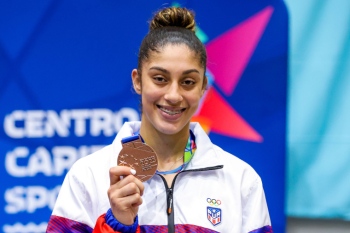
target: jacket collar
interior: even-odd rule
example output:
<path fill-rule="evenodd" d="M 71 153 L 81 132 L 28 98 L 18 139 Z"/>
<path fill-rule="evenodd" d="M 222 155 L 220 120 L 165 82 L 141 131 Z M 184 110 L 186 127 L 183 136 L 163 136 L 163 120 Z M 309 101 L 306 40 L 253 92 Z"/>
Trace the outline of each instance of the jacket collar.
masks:
<path fill-rule="evenodd" d="M 197 148 L 195 153 L 192 159 L 188 165 L 186 169 L 195 169 L 221 165 L 223 164 L 218 155 L 217 154 L 217 149 L 213 149 L 216 147 L 211 141 L 207 134 L 202 128 L 199 123 L 195 122 L 190 122 L 190 128 L 195 136 L 195 140 Z M 130 122 L 126 122 L 122 127 L 118 133 L 112 144 L 113 149 L 112 164 L 116 164 L 118 154 L 122 148 L 121 142 L 122 138 L 131 136 L 135 133 L 139 132 L 141 124 L 141 121 L 132 121 Z"/>

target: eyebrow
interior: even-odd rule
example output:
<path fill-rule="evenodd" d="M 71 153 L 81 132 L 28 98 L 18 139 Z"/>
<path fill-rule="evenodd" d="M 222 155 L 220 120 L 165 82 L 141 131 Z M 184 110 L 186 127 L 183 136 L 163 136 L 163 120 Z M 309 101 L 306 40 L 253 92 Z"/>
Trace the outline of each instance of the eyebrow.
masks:
<path fill-rule="evenodd" d="M 152 67 L 151 66 L 150 70 L 157 70 L 167 74 L 171 73 L 169 71 L 163 68 L 156 66 Z M 199 74 L 199 71 L 196 69 L 191 69 L 184 71 L 183 74 L 188 74 L 194 72 Z"/>

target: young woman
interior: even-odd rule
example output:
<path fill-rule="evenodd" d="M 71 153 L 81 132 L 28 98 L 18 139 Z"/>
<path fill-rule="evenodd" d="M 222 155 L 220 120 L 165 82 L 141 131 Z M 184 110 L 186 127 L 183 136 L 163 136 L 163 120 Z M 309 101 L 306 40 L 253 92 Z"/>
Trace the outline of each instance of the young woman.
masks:
<path fill-rule="evenodd" d="M 137 69 L 132 70 L 132 80 L 135 91 L 141 96 L 142 110 L 141 122 L 126 122 L 112 144 L 99 151 L 76 162 L 65 178 L 46 232 L 227 232 L 233 233 L 250 232 L 272 232 L 271 224 L 260 177 L 249 165 L 213 144 L 198 123 L 190 123 L 190 119 L 196 111 L 207 86 L 206 69 L 206 53 L 204 45 L 199 41 L 194 32 L 195 24 L 193 13 L 185 8 L 166 8 L 156 13 L 150 24 L 150 30 L 142 42 L 140 48 Z M 135 140 L 142 137 L 142 143 L 151 147 L 156 153 L 158 162 L 156 174 L 144 182 L 137 178 L 136 170 L 126 166 L 117 166 L 117 160 L 124 143 Z"/>

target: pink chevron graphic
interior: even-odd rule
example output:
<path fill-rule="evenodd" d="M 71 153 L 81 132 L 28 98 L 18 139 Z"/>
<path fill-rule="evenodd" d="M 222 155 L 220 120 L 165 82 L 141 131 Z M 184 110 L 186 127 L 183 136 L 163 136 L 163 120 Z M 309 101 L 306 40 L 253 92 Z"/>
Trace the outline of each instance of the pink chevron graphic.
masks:
<path fill-rule="evenodd" d="M 220 36 L 209 42 L 206 47 L 208 56 L 208 68 L 215 78 L 215 82 L 225 95 L 231 96 L 249 62 L 261 37 L 264 32 L 273 12 L 273 7 L 269 6 L 259 12 L 228 31 Z M 199 110 L 193 120 L 199 121 L 206 130 L 227 136 L 255 142 L 262 142 L 263 138 L 255 129 L 248 124 L 212 86 L 208 90 Z"/>
<path fill-rule="evenodd" d="M 206 46 L 208 57 L 208 67 L 215 77 L 215 82 L 226 95 L 231 95 L 244 71 L 261 37 L 266 27 L 273 12 L 273 8 L 269 6 L 228 31 L 212 41 Z"/>
<path fill-rule="evenodd" d="M 212 87 L 207 90 L 205 101 L 198 115 L 204 119 L 216 119 L 210 121 L 210 130 L 214 132 L 228 136 L 237 138 L 245 140 L 260 142 L 263 140 L 262 136 L 255 131 L 229 104 L 220 95 L 213 87 Z M 213 106 L 215 106 L 215 110 L 213 110 Z"/>

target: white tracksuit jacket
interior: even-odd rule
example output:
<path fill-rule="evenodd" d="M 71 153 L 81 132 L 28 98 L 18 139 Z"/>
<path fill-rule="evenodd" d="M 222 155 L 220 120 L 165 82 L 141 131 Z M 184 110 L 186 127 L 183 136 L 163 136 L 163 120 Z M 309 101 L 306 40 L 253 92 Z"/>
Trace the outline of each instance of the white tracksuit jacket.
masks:
<path fill-rule="evenodd" d="M 226 232 L 230 233 L 255 232 L 272 232 L 271 224 L 262 184 L 260 177 L 247 163 L 228 153 L 212 143 L 207 135 L 198 123 L 191 123 L 190 127 L 195 136 L 197 149 L 192 159 L 184 171 L 179 173 L 175 179 L 172 187 L 173 199 L 173 211 L 171 215 L 167 215 L 167 207 L 169 190 L 161 176 L 156 175 L 144 183 L 143 204 L 139 207 L 138 219 L 141 232 L 155 232 L 150 230 L 149 226 L 161 226 L 165 229 L 174 222 L 176 231 L 184 225 L 188 228 L 181 228 L 193 232 Z M 96 152 L 77 161 L 72 167 L 65 178 L 54 208 L 52 215 L 83 225 L 92 230 L 99 216 L 107 212 L 110 207 L 107 192 L 110 183 L 109 176 L 109 168 L 116 166 L 118 154 L 122 147 L 120 139 L 130 136 L 139 131 L 140 122 L 129 122 L 124 124 L 112 144 Z M 80 232 L 92 232 L 88 230 Z"/>

